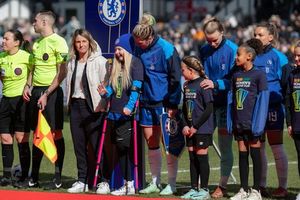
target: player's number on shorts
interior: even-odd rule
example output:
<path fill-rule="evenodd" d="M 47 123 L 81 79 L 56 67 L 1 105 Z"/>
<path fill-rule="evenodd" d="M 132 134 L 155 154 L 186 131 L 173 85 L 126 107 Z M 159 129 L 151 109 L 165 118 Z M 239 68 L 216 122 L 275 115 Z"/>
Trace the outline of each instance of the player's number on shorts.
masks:
<path fill-rule="evenodd" d="M 274 122 L 276 122 L 278 117 L 277 116 L 277 112 L 275 111 L 271 112 L 269 112 L 269 121 Z"/>

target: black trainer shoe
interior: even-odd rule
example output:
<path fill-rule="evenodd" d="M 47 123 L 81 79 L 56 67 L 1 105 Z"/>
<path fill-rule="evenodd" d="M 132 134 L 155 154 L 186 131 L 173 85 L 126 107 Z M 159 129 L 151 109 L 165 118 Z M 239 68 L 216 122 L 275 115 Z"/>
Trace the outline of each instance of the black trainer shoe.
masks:
<path fill-rule="evenodd" d="M 270 198 L 271 196 L 271 195 L 267 189 L 268 188 L 262 187 L 260 187 L 260 192 L 262 197 L 266 198 Z"/>
<path fill-rule="evenodd" d="M 53 190 L 60 189 L 62 187 L 62 183 L 61 179 L 58 179 L 54 178 L 53 181 L 48 184 L 49 185 L 44 186 L 44 190 Z"/>
<path fill-rule="evenodd" d="M 28 188 L 29 186 L 29 180 L 31 179 L 27 178 L 20 178 L 18 181 L 14 182 L 13 186 L 17 188 Z"/>
<path fill-rule="evenodd" d="M 40 187 L 38 181 L 35 181 L 31 178 L 28 182 L 28 187 L 31 188 L 39 188 Z"/>
<path fill-rule="evenodd" d="M 12 185 L 12 178 L 8 177 L 2 177 L 0 180 L 0 184 L 1 186 L 5 186 Z"/>

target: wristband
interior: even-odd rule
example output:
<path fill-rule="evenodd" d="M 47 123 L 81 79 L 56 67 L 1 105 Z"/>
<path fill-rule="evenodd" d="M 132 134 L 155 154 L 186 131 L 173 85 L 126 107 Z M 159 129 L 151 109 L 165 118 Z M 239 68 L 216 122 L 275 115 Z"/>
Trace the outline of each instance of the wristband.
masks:
<path fill-rule="evenodd" d="M 45 94 L 46 94 L 47 98 L 50 93 L 48 89 L 47 89 L 42 93 Z"/>

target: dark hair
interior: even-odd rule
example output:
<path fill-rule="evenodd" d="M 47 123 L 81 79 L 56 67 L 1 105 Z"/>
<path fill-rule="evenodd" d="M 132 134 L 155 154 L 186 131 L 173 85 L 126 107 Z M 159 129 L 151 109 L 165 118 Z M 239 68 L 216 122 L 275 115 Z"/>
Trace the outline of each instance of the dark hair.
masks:
<path fill-rule="evenodd" d="M 31 49 L 29 41 L 25 40 L 24 39 L 23 35 L 19 30 L 15 30 L 11 29 L 5 32 L 8 32 L 12 33 L 14 37 L 14 41 L 19 41 L 19 48 L 24 50 L 28 52 L 31 52 Z"/>
<path fill-rule="evenodd" d="M 215 17 L 213 17 L 211 18 L 206 21 L 205 22 L 203 26 L 203 29 L 204 33 L 209 34 L 211 34 L 215 32 L 215 31 L 224 32 L 224 27 L 220 21 Z"/>
<path fill-rule="evenodd" d="M 272 35 L 274 39 L 273 38 L 272 45 L 276 46 L 277 44 L 278 36 L 279 38 L 277 28 L 275 24 L 267 22 L 263 22 L 259 24 L 255 27 L 261 27 L 266 29 L 270 35 Z"/>
<path fill-rule="evenodd" d="M 206 74 L 205 73 L 204 68 L 200 60 L 197 56 L 185 56 L 182 60 L 183 63 L 187 65 L 187 67 L 192 69 L 198 72 L 200 76 L 200 77 L 207 78 Z"/>
<path fill-rule="evenodd" d="M 263 51 L 263 44 L 259 39 L 253 38 L 248 40 L 245 43 L 240 46 L 240 47 L 244 47 L 245 48 L 247 52 L 252 54 L 252 62 L 255 59 L 256 55 L 261 54 Z"/>

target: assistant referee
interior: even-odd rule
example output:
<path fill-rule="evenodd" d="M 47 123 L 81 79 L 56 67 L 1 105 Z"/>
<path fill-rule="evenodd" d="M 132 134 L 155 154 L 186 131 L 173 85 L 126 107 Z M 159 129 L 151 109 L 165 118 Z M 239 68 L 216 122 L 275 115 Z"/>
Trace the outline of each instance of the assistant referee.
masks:
<path fill-rule="evenodd" d="M 40 11 L 36 16 L 33 25 L 36 33 L 41 34 L 41 37 L 34 42 L 33 46 L 34 66 L 29 76 L 27 83 L 28 87 L 24 88 L 23 98 L 31 103 L 29 105 L 31 120 L 31 129 L 34 130 L 37 125 L 38 109 L 41 109 L 51 129 L 57 150 L 57 160 L 55 163 L 55 174 L 51 183 L 43 189 L 58 189 L 62 186 L 61 175 L 65 150 L 64 140 L 62 136 L 63 122 L 63 92 L 60 84 L 66 76 L 66 63 L 68 52 L 68 47 L 65 39 L 53 32 L 53 26 L 55 22 L 55 16 L 53 12 L 49 11 Z M 43 155 L 42 151 L 33 145 L 32 152 L 32 171 L 30 180 L 28 182 L 28 187 L 39 187 L 39 171 L 40 165 Z M 31 92 L 29 86 L 34 86 Z"/>

